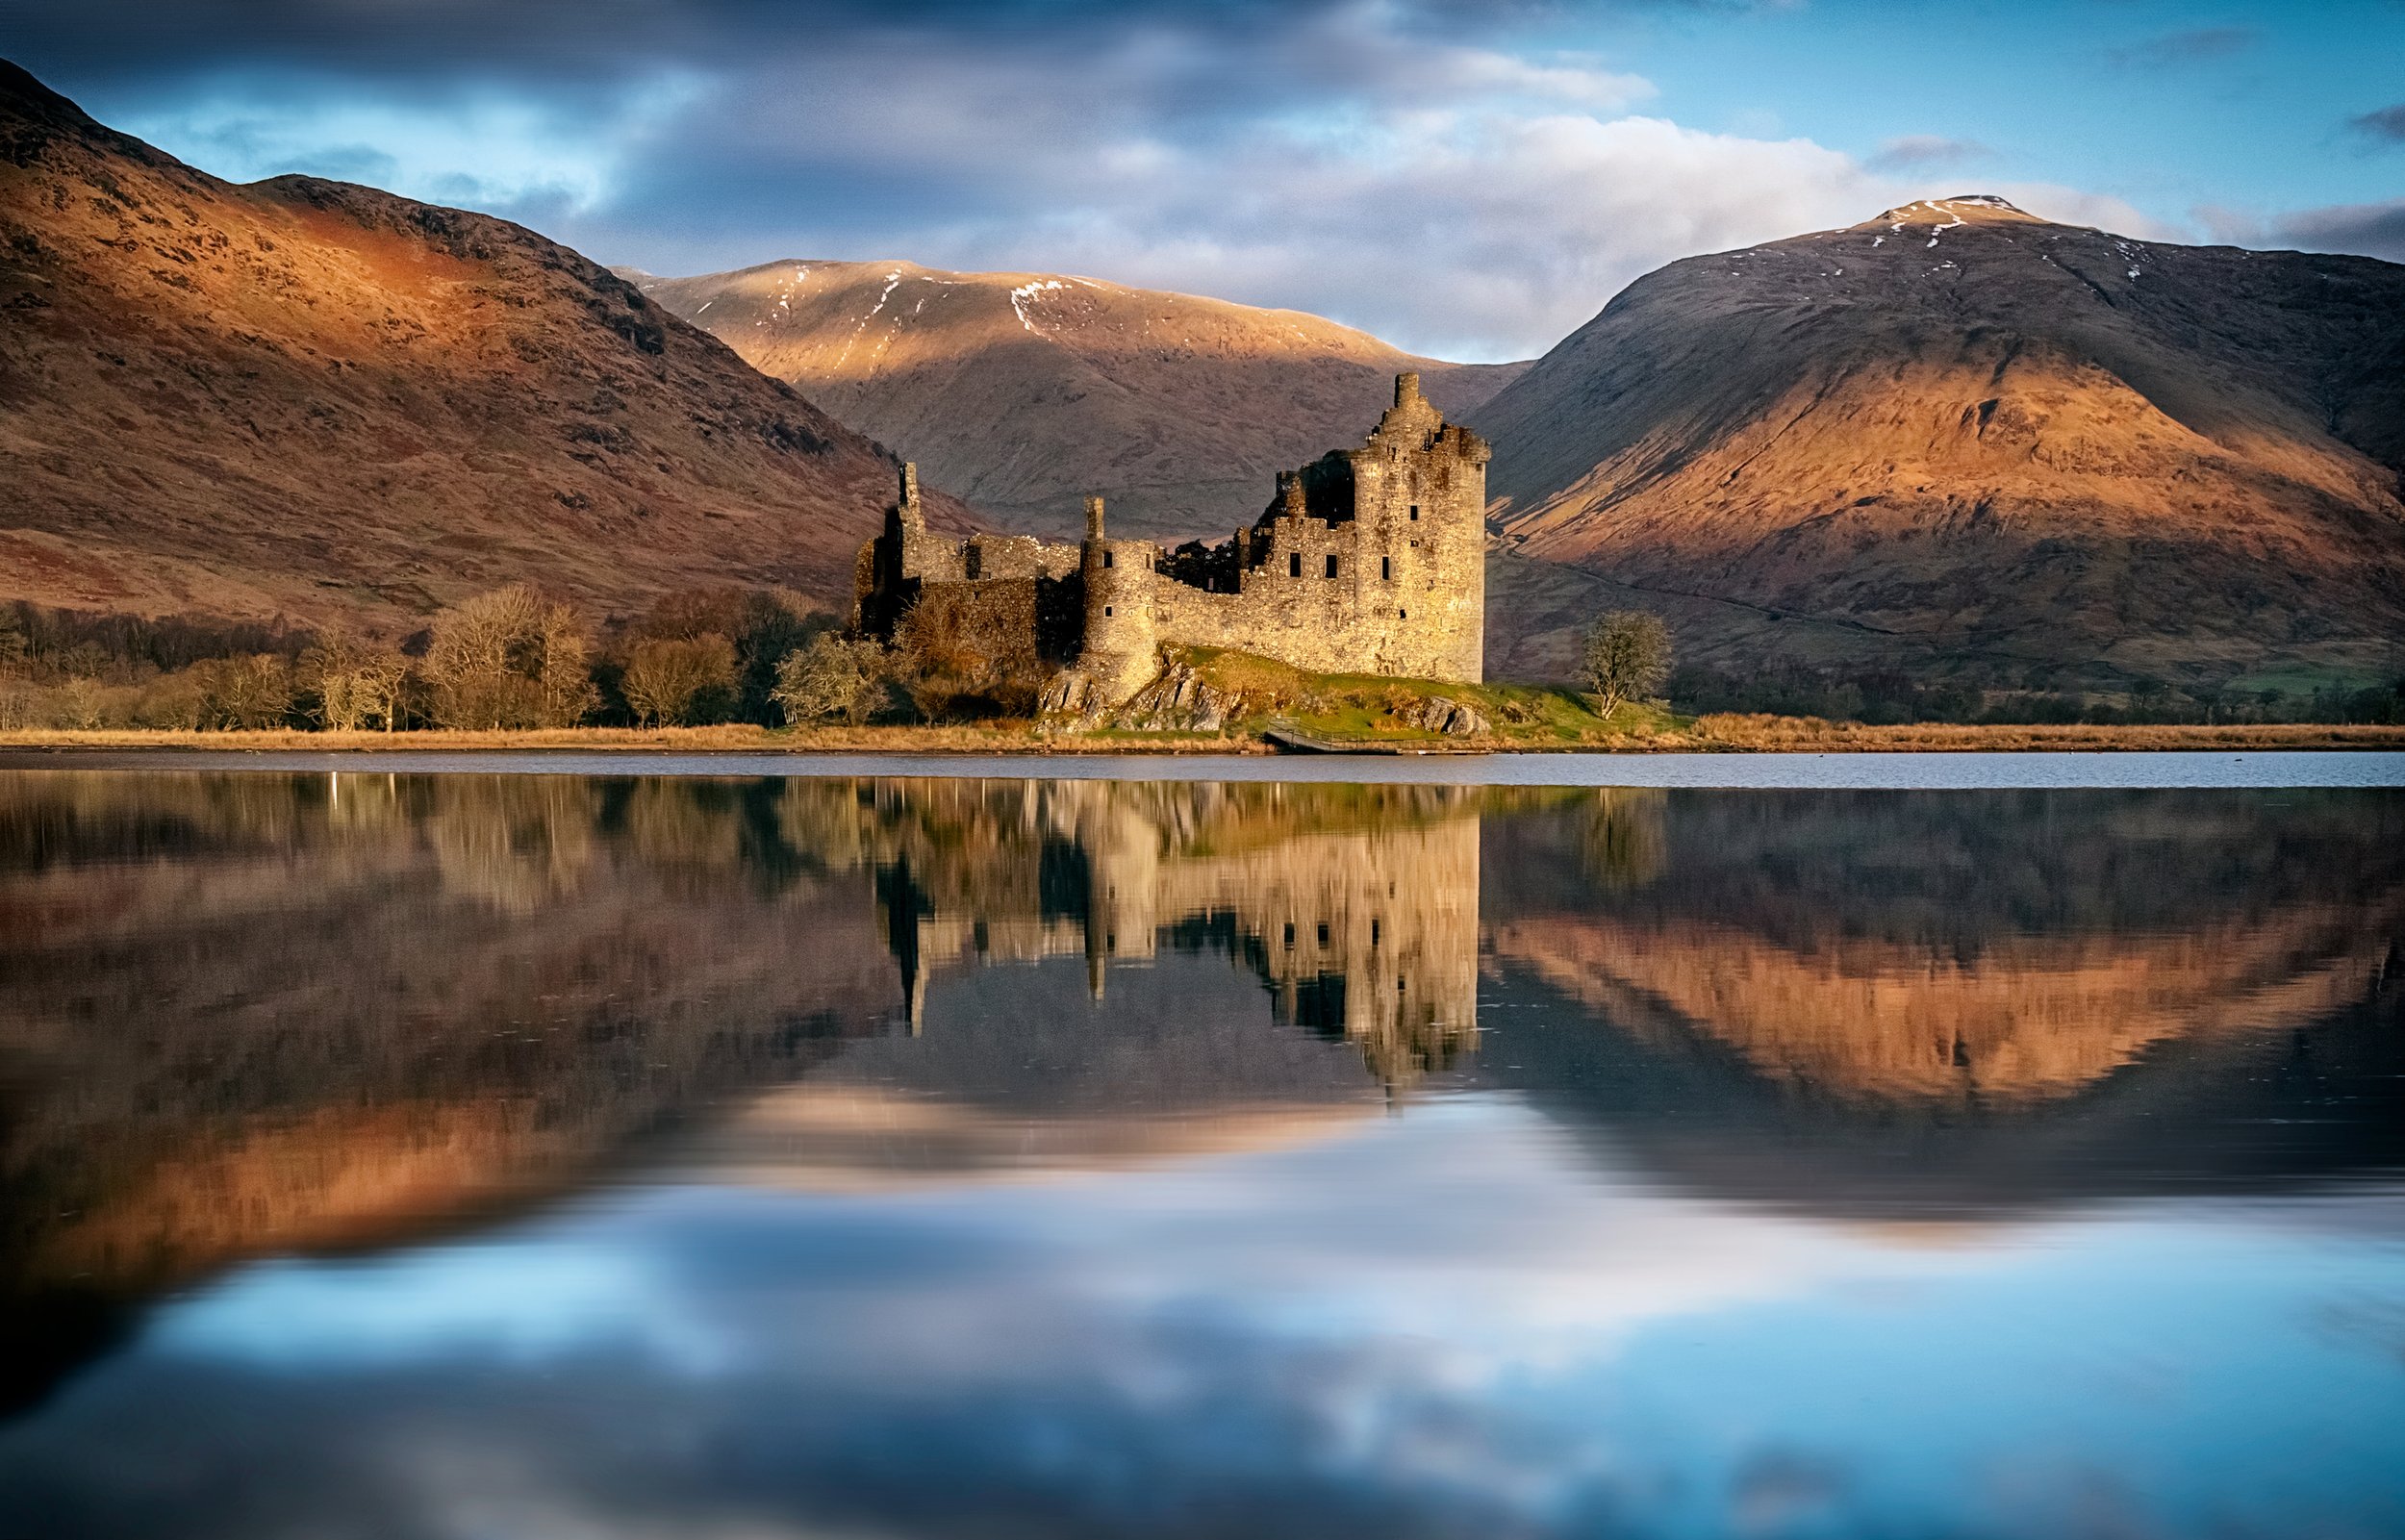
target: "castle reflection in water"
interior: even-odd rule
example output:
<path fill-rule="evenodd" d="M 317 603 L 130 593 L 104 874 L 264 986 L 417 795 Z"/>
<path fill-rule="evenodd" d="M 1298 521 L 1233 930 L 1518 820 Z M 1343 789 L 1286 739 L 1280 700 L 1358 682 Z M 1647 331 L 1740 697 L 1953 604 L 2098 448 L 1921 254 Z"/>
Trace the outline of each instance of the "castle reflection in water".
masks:
<path fill-rule="evenodd" d="M 2141 1194 L 2335 1182 L 2405 1164 L 2405 799 L 2392 793 L 1727 793 L 1070 781 L 27 773 L 0 780 L 0 1344 L 23 1395 L 89 1354 L 141 1303 L 257 1255 L 356 1250 L 520 1212 L 679 1149 L 740 1155 L 747 1180 L 843 1184 L 858 1173 L 944 1182 L 1043 1161 L 1094 1167 L 1318 1136 L 1413 1098 L 1495 1092 L 1540 1114 L 1594 1157 L 1692 1193 L 1825 1217 L 1975 1217 Z"/>
<path fill-rule="evenodd" d="M 1275 1022 L 1357 1045 L 1374 1073 L 1389 1087 L 1406 1086 L 1473 1047 L 1477 1036 L 1481 792 L 1457 787 L 1358 788 L 1336 799 L 1324 789 L 1268 785 L 1016 781 L 874 785 L 858 788 L 882 927 L 901 972 L 905 1012 L 913 1036 L 922 1031 L 929 976 L 944 969 L 1082 957 L 1091 997 L 1103 999 L 1111 969 L 1149 963 L 1160 947 L 1223 949 L 1256 970 L 1272 993 Z"/>

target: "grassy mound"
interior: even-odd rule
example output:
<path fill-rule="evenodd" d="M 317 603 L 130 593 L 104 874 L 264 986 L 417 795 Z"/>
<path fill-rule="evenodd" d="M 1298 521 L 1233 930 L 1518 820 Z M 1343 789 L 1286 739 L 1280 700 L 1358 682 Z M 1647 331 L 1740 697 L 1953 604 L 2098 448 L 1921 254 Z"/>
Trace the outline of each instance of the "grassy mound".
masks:
<path fill-rule="evenodd" d="M 1481 743 L 1497 746 L 1542 746 L 1615 743 L 1684 735 L 1688 723 L 1658 707 L 1627 702 L 1607 717 L 1598 716 L 1577 693 L 1551 687 L 1401 678 L 1378 675 L 1311 673 L 1276 660 L 1225 648 L 1171 648 L 1170 663 L 1190 668 L 1212 689 L 1238 701 L 1227 719 L 1228 731 L 1253 734 L 1278 723 L 1324 740 L 1390 743 Z M 1451 738 L 1417 721 L 1431 699 L 1470 706 L 1491 724 L 1491 733 L 1478 738 Z"/>

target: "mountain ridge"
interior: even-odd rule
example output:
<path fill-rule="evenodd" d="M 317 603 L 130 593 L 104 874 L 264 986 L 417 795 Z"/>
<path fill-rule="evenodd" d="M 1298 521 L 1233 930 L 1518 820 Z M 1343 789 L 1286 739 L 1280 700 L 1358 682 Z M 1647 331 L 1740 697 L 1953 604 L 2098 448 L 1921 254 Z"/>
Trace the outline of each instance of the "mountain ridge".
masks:
<path fill-rule="evenodd" d="M 0 63 L 0 597 L 114 612 L 268 617 L 406 633 L 432 610 L 480 589 L 523 579 L 605 611 L 633 608 L 672 588 L 736 582 L 786 585 L 829 605 L 848 601 L 853 555 L 891 499 L 895 458 L 580 255 L 507 221 L 312 177 L 230 185 L 98 122 L 16 66 Z M 960 523 L 959 505 L 937 498 L 938 522 Z"/>
<path fill-rule="evenodd" d="M 2038 220 L 1997 198 L 1976 197 L 1909 204 L 1859 225 L 1680 261 L 1640 279 L 1469 418 L 1496 446 L 1491 512 L 1511 549 L 1636 589 L 1860 630 L 1844 648 L 1889 667 L 2054 688 L 2114 688 L 2144 677 L 2209 686 L 2273 668 L 2377 675 L 2405 629 L 2405 267 L 2367 259 L 2168 245 Z M 1781 662 L 1776 644 L 1729 660 Z"/>
<path fill-rule="evenodd" d="M 949 271 L 907 261 L 836 262 L 793 259 L 683 279 L 620 270 L 666 309 L 706 328 L 764 372 L 797 386 L 834 416 L 918 461 L 924 473 L 1011 529 L 1061 537 L 1077 531 L 1083 495 L 1103 494 L 1120 530 L 1171 540 L 1220 535 L 1253 518 L 1272 497 L 1275 473 L 1359 437 L 1390 398 L 1393 375 L 1411 369 L 1442 411 L 1456 417 L 1515 376 L 1523 365 L 1456 365 L 1408 354 L 1366 334 L 1315 316 L 1058 273 Z"/>

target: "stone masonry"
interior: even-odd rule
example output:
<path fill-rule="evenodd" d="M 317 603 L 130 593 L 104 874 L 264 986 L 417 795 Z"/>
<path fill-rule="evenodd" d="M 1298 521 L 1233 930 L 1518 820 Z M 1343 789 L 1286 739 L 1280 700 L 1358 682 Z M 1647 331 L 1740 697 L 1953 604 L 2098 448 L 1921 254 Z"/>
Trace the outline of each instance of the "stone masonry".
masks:
<path fill-rule="evenodd" d="M 957 629 L 997 659 L 1021 658 L 1063 667 L 1093 704 L 1122 703 L 1159 673 L 1164 645 L 1227 647 L 1284 661 L 1308 670 L 1477 681 L 1482 676 L 1485 469 L 1491 451 L 1474 431 L 1449 424 L 1421 394 L 1415 372 L 1397 380 L 1394 403 L 1359 448 L 1336 451 L 1278 478 L 1277 496 L 1253 525 L 1211 546 L 1192 542 L 1170 552 L 1150 542 L 1107 539 L 1101 498 L 1088 498 L 1086 538 L 1076 546 L 983 533 L 953 542 L 928 536 L 913 467 L 907 467 L 882 534 L 862 548 L 856 570 L 855 627 L 883 639 L 913 605 L 944 605 Z"/>

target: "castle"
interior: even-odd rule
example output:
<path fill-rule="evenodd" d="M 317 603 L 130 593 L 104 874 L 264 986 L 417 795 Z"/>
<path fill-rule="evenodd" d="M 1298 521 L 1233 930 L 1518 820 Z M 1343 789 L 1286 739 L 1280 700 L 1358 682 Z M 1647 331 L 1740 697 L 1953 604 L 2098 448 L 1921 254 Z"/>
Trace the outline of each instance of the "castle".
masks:
<path fill-rule="evenodd" d="M 1337 451 L 1278 477 L 1277 497 L 1252 526 L 1212 546 L 1194 541 L 1169 552 L 1152 543 L 1106 538 L 1101 498 L 1088 498 L 1086 537 L 1076 546 L 983 533 L 956 542 L 928 536 L 913 466 L 903 467 L 899 501 L 887 511 L 884 533 L 862 548 L 855 570 L 855 629 L 886 640 L 912 609 L 991 659 L 1059 667 L 1084 681 L 1086 698 L 1107 705 L 1126 700 L 1158 674 L 1163 646 L 1212 646 L 1261 654 L 1309 670 L 1477 681 L 1482 677 L 1484 505 L 1488 444 L 1469 428 L 1448 424 L 1421 393 L 1418 374 L 1399 375 L 1393 403 L 1360 448 Z"/>
<path fill-rule="evenodd" d="M 908 1030 L 919 1035 L 934 979 L 955 969 L 1083 958 L 1088 991 L 1101 1000 L 1110 969 L 1149 966 L 1166 951 L 1222 950 L 1259 975 L 1275 1022 L 1356 1046 L 1379 1081 L 1397 1091 L 1476 1048 L 1481 793 L 1461 787 L 1329 788 L 1152 782 L 956 780 L 917 785 L 888 781 L 853 783 L 841 820 L 874 876 L 879 918 L 901 975 Z"/>

